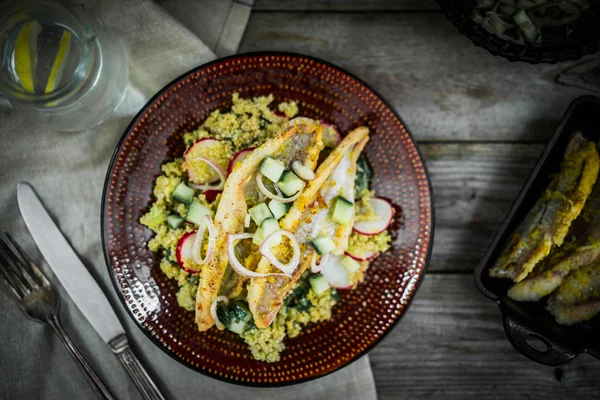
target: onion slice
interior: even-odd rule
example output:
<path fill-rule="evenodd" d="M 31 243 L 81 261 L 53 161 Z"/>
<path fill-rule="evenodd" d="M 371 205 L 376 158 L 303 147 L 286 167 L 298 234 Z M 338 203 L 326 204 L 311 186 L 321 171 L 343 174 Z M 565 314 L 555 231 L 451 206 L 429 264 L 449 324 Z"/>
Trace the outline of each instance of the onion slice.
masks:
<path fill-rule="evenodd" d="M 216 230 L 213 222 L 209 215 L 204 215 L 195 237 L 192 250 L 192 254 L 195 262 L 199 265 L 203 265 L 211 261 L 214 256 L 214 252 L 216 245 Z M 206 253 L 204 258 L 201 258 L 201 245 L 203 241 L 205 231 L 208 227 L 208 245 Z"/>
<path fill-rule="evenodd" d="M 226 179 L 225 175 L 225 171 L 215 162 L 205 157 L 197 157 L 197 159 L 202 161 L 206 163 L 218 174 L 219 178 L 219 184 L 208 184 L 210 185 L 203 184 L 201 185 L 190 182 L 187 184 L 191 187 L 200 190 L 221 190 L 224 188 L 224 184 Z"/>
<path fill-rule="evenodd" d="M 278 230 L 269 235 L 264 239 L 259 248 L 259 252 L 275 267 L 285 273 L 290 275 L 295 271 L 299 264 L 300 260 L 300 247 L 298 242 L 294 235 L 290 232 L 285 230 Z M 293 254 L 291 259 L 288 263 L 284 264 L 277 259 L 271 250 L 271 243 L 281 239 L 282 236 L 288 237 L 293 250 Z"/>
<path fill-rule="evenodd" d="M 248 214 L 250 213 L 246 214 L 244 226 L 246 227 L 244 228 L 248 228 L 250 226 L 251 218 L 250 214 Z"/>
<path fill-rule="evenodd" d="M 256 179 L 259 189 L 265 196 L 269 198 L 283 203 L 287 203 L 292 202 L 296 199 L 301 195 L 302 191 L 300 191 L 293 196 L 288 198 L 277 195 L 270 192 L 268 190 L 265 186 L 262 180 L 262 174 L 258 172 Z M 275 185 L 276 190 L 281 193 L 276 186 Z"/>
<path fill-rule="evenodd" d="M 251 239 L 254 235 L 250 233 L 243 233 L 239 234 L 227 234 L 227 252 L 230 264 L 233 269 L 239 274 L 246 277 L 253 278 L 263 278 L 271 276 L 282 276 L 286 277 L 291 278 L 291 274 L 281 273 L 266 273 L 268 274 L 254 272 L 249 270 L 243 266 L 237 258 L 235 250 L 235 246 L 238 241 L 244 239 Z"/>
<path fill-rule="evenodd" d="M 222 301 L 223 302 L 227 305 L 229 304 L 229 299 L 225 296 L 217 296 L 211 305 L 210 312 L 212 317 L 216 324 L 217 328 L 221 330 L 225 328 L 224 326 L 218 318 L 216 311 L 218 303 L 218 302 Z"/>
<path fill-rule="evenodd" d="M 311 272 L 316 273 L 322 272 L 321 271 L 324 265 L 326 265 L 328 261 L 329 255 L 329 253 L 326 254 L 322 256 L 319 262 L 317 262 L 317 258 L 318 254 L 314 251 L 311 260 Z"/>
<path fill-rule="evenodd" d="M 309 181 L 315 179 L 315 173 L 309 168 L 303 165 L 298 161 L 297 160 L 292 163 L 292 168 L 293 170 L 301 179 Z"/>

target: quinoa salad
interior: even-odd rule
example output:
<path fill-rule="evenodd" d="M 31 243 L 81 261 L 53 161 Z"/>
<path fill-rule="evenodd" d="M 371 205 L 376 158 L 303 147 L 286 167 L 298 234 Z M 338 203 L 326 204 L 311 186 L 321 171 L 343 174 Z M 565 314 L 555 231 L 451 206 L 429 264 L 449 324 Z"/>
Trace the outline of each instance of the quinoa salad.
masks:
<path fill-rule="evenodd" d="M 331 124 L 297 116 L 299 108 L 294 101 L 273 105 L 273 96 L 245 99 L 233 94 L 231 109 L 214 111 L 197 130 L 183 134 L 186 149 L 183 155 L 162 165 L 162 173 L 155 181 L 153 203 L 139 221 L 155 233 L 146 246 L 160 255 L 160 269 L 168 278 L 176 280 L 179 287 L 176 297 L 179 306 L 193 313 L 199 330 L 226 329 L 240 336 L 256 360 L 276 363 L 285 347 L 285 338 L 299 336 L 306 325 L 329 320 L 342 291 L 359 289 L 371 261 L 390 248 L 389 228 L 394 211 L 390 203 L 370 190 L 372 170 L 362 151 L 369 138 L 368 128 L 360 127 L 343 135 Z"/>

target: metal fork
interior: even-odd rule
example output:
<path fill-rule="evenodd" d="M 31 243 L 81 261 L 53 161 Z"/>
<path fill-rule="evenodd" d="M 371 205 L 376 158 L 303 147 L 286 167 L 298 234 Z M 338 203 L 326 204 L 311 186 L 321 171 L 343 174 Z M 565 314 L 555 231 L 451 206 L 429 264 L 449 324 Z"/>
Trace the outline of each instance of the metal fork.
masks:
<path fill-rule="evenodd" d="M 115 399 L 90 366 L 76 347 L 62 326 L 59 319 L 59 302 L 55 292 L 50 283 L 41 271 L 31 260 L 24 251 L 8 233 L 4 231 L 5 239 L 0 236 L 0 275 L 11 293 L 15 296 L 21 309 L 31 318 L 38 321 L 47 323 L 56 333 L 74 358 L 98 397 L 104 399 Z"/>

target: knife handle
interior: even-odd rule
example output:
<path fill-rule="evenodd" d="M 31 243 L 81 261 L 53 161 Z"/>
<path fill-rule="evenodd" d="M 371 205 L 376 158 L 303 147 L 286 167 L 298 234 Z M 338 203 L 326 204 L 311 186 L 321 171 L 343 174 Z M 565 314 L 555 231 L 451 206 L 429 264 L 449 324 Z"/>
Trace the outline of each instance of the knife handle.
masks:
<path fill-rule="evenodd" d="M 77 361 L 80 368 L 91 386 L 93 390 L 100 399 L 109 400 L 116 400 L 112 394 L 106 387 L 99 378 L 72 341 L 62 326 L 58 317 L 54 315 L 46 321 L 48 324 L 53 329 L 70 352 L 73 358 Z"/>
<path fill-rule="evenodd" d="M 122 334 L 109 342 L 110 347 L 117 357 L 134 382 L 144 399 L 151 400 L 165 400 L 165 397 L 161 393 L 158 388 L 131 349 L 128 343 L 126 335 Z"/>

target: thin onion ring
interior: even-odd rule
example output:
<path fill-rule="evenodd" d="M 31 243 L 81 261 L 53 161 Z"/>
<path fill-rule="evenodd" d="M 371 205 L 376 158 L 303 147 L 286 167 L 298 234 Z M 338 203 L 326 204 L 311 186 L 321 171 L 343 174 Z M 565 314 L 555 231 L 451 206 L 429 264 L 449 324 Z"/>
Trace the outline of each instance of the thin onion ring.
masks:
<path fill-rule="evenodd" d="M 302 191 L 300 191 L 293 196 L 288 198 L 276 195 L 268 191 L 264 184 L 262 180 L 262 174 L 258 173 L 256 177 L 257 184 L 260 190 L 265 196 L 269 198 L 283 203 L 287 203 L 292 202 L 296 199 L 301 195 Z M 278 190 L 277 186 L 274 187 Z"/>
<path fill-rule="evenodd" d="M 227 234 L 227 254 L 229 259 L 229 263 L 234 270 L 239 274 L 247 277 L 254 278 L 263 278 L 271 276 L 283 276 L 291 279 L 291 274 L 279 273 L 266 273 L 268 274 L 254 272 L 249 270 L 242 265 L 237 258 L 235 251 L 235 245 L 238 240 L 253 238 L 253 234 L 249 233 L 242 233 L 240 234 Z"/>
<path fill-rule="evenodd" d="M 215 162 L 205 157 L 200 156 L 195 159 L 203 161 L 211 167 L 215 171 L 216 171 L 219 176 L 219 182 L 217 185 L 195 184 L 191 182 L 188 183 L 190 187 L 200 190 L 223 190 L 226 178 L 225 176 L 226 174 L 222 167 Z"/>
<path fill-rule="evenodd" d="M 285 230 L 278 230 L 269 235 L 264 239 L 259 248 L 259 252 L 275 267 L 285 273 L 290 275 L 295 271 L 299 264 L 300 260 L 300 247 L 298 242 L 294 235 L 290 232 Z M 281 238 L 281 236 L 286 236 L 289 240 L 293 250 L 293 255 L 290 261 L 286 264 L 281 263 L 272 252 L 269 245 L 272 240 Z"/>
<path fill-rule="evenodd" d="M 195 237 L 192 249 L 192 255 L 194 260 L 198 265 L 202 265 L 206 264 L 211 261 L 214 256 L 214 252 L 216 245 L 216 230 L 213 222 L 209 215 L 204 215 Z M 208 246 L 205 257 L 202 260 L 201 255 L 201 246 L 206 228 L 208 228 Z"/>
<path fill-rule="evenodd" d="M 229 299 L 225 296 L 217 296 L 211 305 L 210 312 L 211 316 L 215 322 L 215 326 L 216 325 L 218 329 L 222 330 L 226 327 L 219 321 L 216 311 L 217 307 L 219 301 L 223 301 L 227 306 L 229 303 Z"/>
<path fill-rule="evenodd" d="M 322 256 L 318 263 L 317 262 L 317 255 L 318 255 L 315 250 L 311 258 L 311 272 L 315 273 L 319 273 L 322 269 L 325 264 L 327 264 L 330 254 L 328 253 Z"/>

